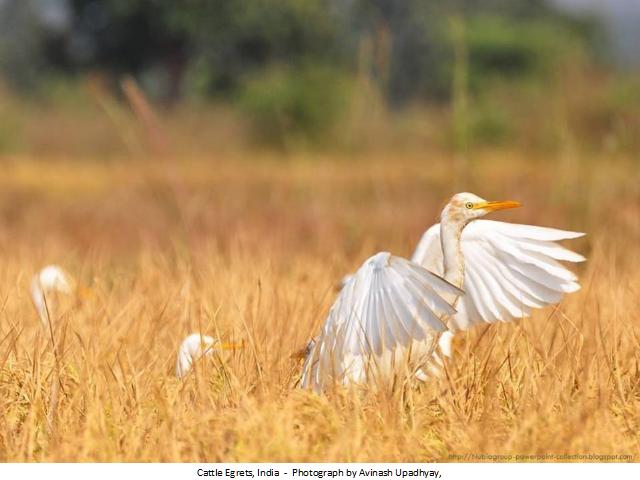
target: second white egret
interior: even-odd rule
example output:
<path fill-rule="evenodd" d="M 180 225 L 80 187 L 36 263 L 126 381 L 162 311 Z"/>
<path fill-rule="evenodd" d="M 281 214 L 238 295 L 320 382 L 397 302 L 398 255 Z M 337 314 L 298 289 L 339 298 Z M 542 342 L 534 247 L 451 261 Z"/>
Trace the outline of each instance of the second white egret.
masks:
<path fill-rule="evenodd" d="M 242 347 L 242 345 L 230 344 L 222 343 L 218 340 L 210 336 L 197 333 L 192 333 L 185 338 L 181 344 L 178 352 L 175 371 L 178 378 L 183 378 L 191 369 L 193 363 L 202 358 L 211 358 L 215 352 L 220 352 L 224 350 L 234 350 Z"/>
<path fill-rule="evenodd" d="M 47 265 L 34 275 L 30 287 L 31 298 L 39 318 L 46 331 L 49 327 L 50 317 L 55 309 L 58 302 L 58 295 L 71 295 L 76 289 L 76 283 L 72 276 L 58 265 Z"/>

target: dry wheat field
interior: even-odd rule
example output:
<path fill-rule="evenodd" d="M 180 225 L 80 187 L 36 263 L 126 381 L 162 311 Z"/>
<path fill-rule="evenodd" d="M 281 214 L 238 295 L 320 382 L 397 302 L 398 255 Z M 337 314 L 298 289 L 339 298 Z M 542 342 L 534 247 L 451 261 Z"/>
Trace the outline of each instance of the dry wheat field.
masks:
<path fill-rule="evenodd" d="M 213 158 L 133 158 L 98 161 L 82 158 L 4 157 L 0 177 L 0 461 L 397 461 L 522 460 L 518 455 L 590 454 L 613 460 L 640 460 L 640 174 L 637 163 L 625 158 L 543 158 L 509 151 L 476 152 L 469 160 L 470 172 L 465 179 L 452 179 L 450 154 L 407 152 L 371 155 L 232 153 Z M 461 189 L 486 197 L 522 200 L 524 208 L 495 215 L 495 219 L 588 232 L 570 246 L 589 259 L 575 268 L 584 287 L 553 309 L 538 311 L 528 320 L 484 327 L 459 335 L 444 377 L 386 394 L 337 390 L 321 396 L 296 388 L 302 361 L 295 355 L 318 330 L 335 296 L 337 281 L 378 250 L 409 257 L 423 230 L 435 222 L 444 201 Z M 90 292 L 81 299 L 61 301 L 51 313 L 54 329 L 42 329 L 27 291 L 32 275 L 48 262 L 63 265 Z M 198 363 L 182 382 L 173 373 L 180 340 L 196 330 L 245 347 Z"/>

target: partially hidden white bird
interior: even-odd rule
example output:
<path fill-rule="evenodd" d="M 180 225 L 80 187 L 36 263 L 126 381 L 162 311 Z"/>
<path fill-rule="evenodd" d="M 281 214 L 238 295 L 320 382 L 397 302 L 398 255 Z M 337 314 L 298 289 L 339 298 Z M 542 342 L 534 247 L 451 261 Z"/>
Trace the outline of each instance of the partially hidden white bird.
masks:
<path fill-rule="evenodd" d="M 218 340 L 210 336 L 197 333 L 192 333 L 185 338 L 181 344 L 178 353 L 175 372 L 178 378 L 183 378 L 191 370 L 193 363 L 204 357 L 208 358 L 212 357 L 215 352 L 220 352 L 224 350 L 234 350 L 242 347 L 242 344 L 230 344 L 222 343 Z"/>
<path fill-rule="evenodd" d="M 33 276 L 30 287 L 31 298 L 39 318 L 44 328 L 48 330 L 50 317 L 53 313 L 59 300 L 58 295 L 72 295 L 76 290 L 76 283 L 73 277 L 58 265 L 47 265 Z"/>
<path fill-rule="evenodd" d="M 558 261 L 581 262 L 585 258 L 557 244 L 559 240 L 578 238 L 585 234 L 550 228 L 477 219 L 492 212 L 522 206 L 517 201 L 487 201 L 471 193 L 460 193 L 453 196 L 441 213 L 441 222 L 425 231 L 410 261 L 382 252 L 370 257 L 351 278 L 345 277 L 343 287 L 331 309 L 319 336 L 309 346 L 302 373 L 301 386 L 318 392 L 333 384 L 356 384 L 386 382 L 406 373 L 425 380 L 428 372 L 433 373 L 434 364 L 442 364 L 442 356 L 451 356 L 451 341 L 455 332 L 483 323 L 505 322 L 530 315 L 532 309 L 558 303 L 564 294 L 580 289 L 576 276 Z M 434 351 L 439 342 L 439 354 Z"/>

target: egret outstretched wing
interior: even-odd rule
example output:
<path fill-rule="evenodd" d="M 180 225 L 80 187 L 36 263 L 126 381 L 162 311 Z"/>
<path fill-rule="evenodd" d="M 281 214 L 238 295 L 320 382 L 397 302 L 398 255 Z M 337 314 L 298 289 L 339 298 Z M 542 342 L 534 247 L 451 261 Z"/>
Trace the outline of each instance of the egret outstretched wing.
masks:
<path fill-rule="evenodd" d="M 481 322 L 491 323 L 529 316 L 532 308 L 539 308 L 559 302 L 564 294 L 577 291 L 580 287 L 576 276 L 562 265 L 560 261 L 578 262 L 585 261 L 584 257 L 559 245 L 556 241 L 581 237 L 583 233 L 567 231 L 543 227 L 516 224 L 487 220 L 476 220 L 468 224 L 462 232 L 460 246 L 464 259 L 464 283 L 462 287 L 466 293 L 456 304 L 457 312 L 448 324 L 452 330 L 464 330 Z M 437 224 L 426 230 L 411 260 L 440 275 L 444 272 L 443 255 L 440 239 L 440 224 Z"/>
<path fill-rule="evenodd" d="M 410 356 L 426 358 L 431 354 L 439 333 L 447 330 L 443 317 L 454 314 L 454 308 L 441 297 L 445 294 L 462 295 L 461 291 L 437 275 L 407 260 L 382 252 L 368 259 L 345 285 L 331 309 L 320 335 L 307 356 L 303 370 L 302 386 L 320 390 L 328 383 L 365 382 L 374 369 L 383 364 L 386 370 L 408 352 Z"/>

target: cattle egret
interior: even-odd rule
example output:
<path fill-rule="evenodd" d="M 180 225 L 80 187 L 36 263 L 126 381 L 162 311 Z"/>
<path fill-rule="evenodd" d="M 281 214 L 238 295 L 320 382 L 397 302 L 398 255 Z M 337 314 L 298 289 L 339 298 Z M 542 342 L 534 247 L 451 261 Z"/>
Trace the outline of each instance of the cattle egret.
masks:
<path fill-rule="evenodd" d="M 301 386 L 319 391 L 332 384 L 369 383 L 373 380 L 388 380 L 403 372 L 412 373 L 423 380 L 427 376 L 424 369 L 434 374 L 434 365 L 442 365 L 443 357 L 450 357 L 452 334 L 476 324 L 511 320 L 529 315 L 532 308 L 539 308 L 559 302 L 564 294 L 580 289 L 576 276 L 558 261 L 580 262 L 583 257 L 558 245 L 555 241 L 580 237 L 582 233 L 478 219 L 494 211 L 518 207 L 521 203 L 513 201 L 490 202 L 470 193 L 460 193 L 453 196 L 441 213 L 441 222 L 426 230 L 410 262 L 384 252 L 373 256 L 347 281 L 331 309 L 320 334 L 311 347 L 303 368 Z"/>
<path fill-rule="evenodd" d="M 54 311 L 58 302 L 58 295 L 70 295 L 74 293 L 76 289 L 76 283 L 72 276 L 60 267 L 56 265 L 48 265 L 43 268 L 33 277 L 30 288 L 32 301 L 42 324 L 45 329 L 49 329 L 49 317 L 52 311 Z"/>
<path fill-rule="evenodd" d="M 185 338 L 180 346 L 176 363 L 176 377 L 182 378 L 190 371 L 192 364 L 201 358 L 209 358 L 213 356 L 214 352 L 219 352 L 225 350 L 232 350 L 242 348 L 242 345 L 220 343 L 218 340 L 210 336 L 194 333 L 189 335 Z"/>

